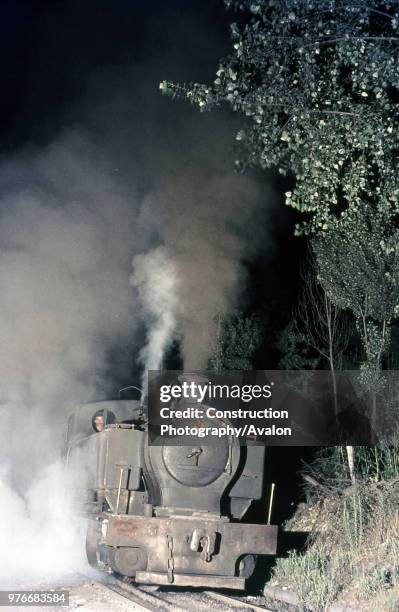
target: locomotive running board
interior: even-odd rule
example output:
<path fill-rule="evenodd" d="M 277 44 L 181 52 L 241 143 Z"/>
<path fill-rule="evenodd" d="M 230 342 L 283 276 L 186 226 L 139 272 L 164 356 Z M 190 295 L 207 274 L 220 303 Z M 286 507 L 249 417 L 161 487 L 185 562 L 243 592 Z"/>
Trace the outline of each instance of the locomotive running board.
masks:
<path fill-rule="evenodd" d="M 225 588 L 237 590 L 245 590 L 245 578 L 224 576 L 204 575 L 174 574 L 172 584 L 168 581 L 168 577 L 165 573 L 138 571 L 135 577 L 135 582 L 138 583 L 153 584 L 169 586 L 207 587 L 210 588 Z"/>

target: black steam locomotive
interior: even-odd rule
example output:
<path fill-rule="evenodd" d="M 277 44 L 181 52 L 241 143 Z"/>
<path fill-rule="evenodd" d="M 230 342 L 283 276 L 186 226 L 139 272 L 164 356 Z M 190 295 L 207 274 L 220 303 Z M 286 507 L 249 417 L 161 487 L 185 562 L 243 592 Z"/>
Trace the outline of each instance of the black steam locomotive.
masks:
<path fill-rule="evenodd" d="M 265 448 L 249 442 L 242 447 L 234 437 L 221 438 L 216 446 L 204 445 L 197 439 L 194 446 L 149 445 L 148 422 L 140 402 L 133 400 L 110 401 L 82 405 L 70 418 L 67 441 L 67 459 L 69 470 L 75 477 L 75 491 L 79 491 L 78 500 L 88 521 L 87 538 L 87 554 L 90 564 L 98 568 L 133 578 L 138 583 L 200 587 L 243 589 L 247 578 L 252 574 L 257 555 L 272 555 L 276 553 L 277 526 L 247 523 L 242 520 L 253 501 L 262 498 Z M 184 401 L 180 400 L 180 406 L 184 409 Z"/>

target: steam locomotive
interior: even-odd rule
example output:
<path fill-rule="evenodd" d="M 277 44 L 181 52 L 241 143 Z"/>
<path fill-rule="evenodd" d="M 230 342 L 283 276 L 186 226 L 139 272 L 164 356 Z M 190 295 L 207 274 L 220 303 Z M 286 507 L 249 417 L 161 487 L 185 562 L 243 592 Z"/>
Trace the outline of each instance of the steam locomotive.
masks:
<path fill-rule="evenodd" d="M 265 448 L 248 441 L 243 446 L 233 437 L 220 438 L 217 445 L 207 445 L 196 439 L 193 446 L 161 444 L 150 445 L 148 433 L 148 419 L 139 400 L 118 400 L 90 403 L 79 407 L 70 417 L 67 438 L 67 467 L 75 479 L 75 489 L 81 512 L 87 517 L 87 556 L 91 566 L 132 578 L 138 583 L 215 588 L 244 589 L 246 580 L 253 572 L 257 555 L 275 555 L 277 542 L 277 526 L 247 523 L 243 520 L 253 501 L 262 498 Z M 94 431 L 98 415 L 103 417 L 102 431 Z M 180 399 L 177 407 L 184 409 L 188 401 Z"/>

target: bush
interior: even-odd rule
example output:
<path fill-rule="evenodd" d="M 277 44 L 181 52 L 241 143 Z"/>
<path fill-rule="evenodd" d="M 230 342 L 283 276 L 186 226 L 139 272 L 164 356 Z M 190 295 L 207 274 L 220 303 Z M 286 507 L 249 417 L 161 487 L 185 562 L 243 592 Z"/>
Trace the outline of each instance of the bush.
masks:
<path fill-rule="evenodd" d="M 371 609 L 399 610 L 399 451 L 396 447 L 360 448 L 356 449 L 357 482 L 354 486 L 349 479 L 344 449 L 338 448 L 321 450 L 312 466 L 307 466 L 304 474 L 313 485 L 307 488 L 309 503 L 290 523 L 290 529 L 303 530 L 311 523 L 314 527 L 304 554 L 292 552 L 287 559 L 279 559 L 274 570 L 274 577 L 280 582 L 292 587 L 298 595 L 303 609 L 322 610 L 339 596 L 345 598 L 345 594 L 360 601 L 367 601 Z"/>
<path fill-rule="evenodd" d="M 315 611 L 324 610 L 325 606 L 333 601 L 341 590 L 343 576 L 348 564 L 348 556 L 344 554 L 335 555 L 331 557 L 321 545 L 313 544 L 304 556 L 292 550 L 287 559 L 278 559 L 274 571 L 275 577 L 282 581 L 291 584 L 297 595 L 301 606 L 305 609 L 310 606 Z"/>

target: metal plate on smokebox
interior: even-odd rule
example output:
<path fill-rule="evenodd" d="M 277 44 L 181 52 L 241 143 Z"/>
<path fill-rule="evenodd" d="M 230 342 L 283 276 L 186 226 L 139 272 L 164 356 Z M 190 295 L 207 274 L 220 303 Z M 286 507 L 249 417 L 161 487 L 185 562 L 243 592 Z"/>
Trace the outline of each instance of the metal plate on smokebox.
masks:
<path fill-rule="evenodd" d="M 181 484 L 194 487 L 199 486 L 205 486 L 213 482 L 224 472 L 229 456 L 229 452 L 228 441 L 221 439 L 219 446 L 214 446 L 195 444 L 195 439 L 193 446 L 163 446 L 163 460 L 166 468 L 173 478 Z"/>

